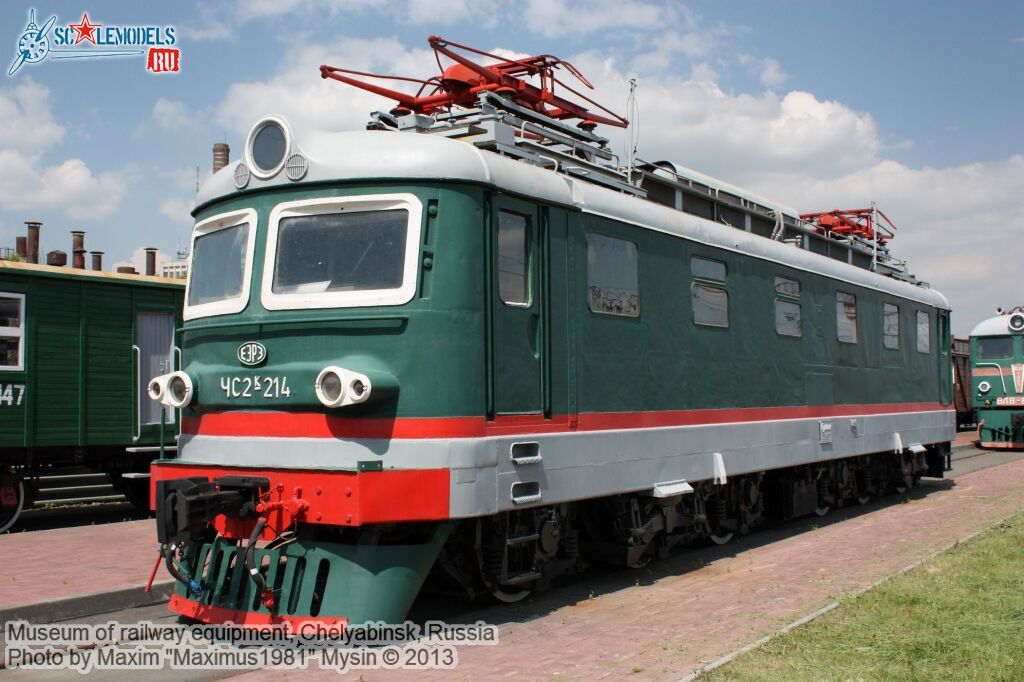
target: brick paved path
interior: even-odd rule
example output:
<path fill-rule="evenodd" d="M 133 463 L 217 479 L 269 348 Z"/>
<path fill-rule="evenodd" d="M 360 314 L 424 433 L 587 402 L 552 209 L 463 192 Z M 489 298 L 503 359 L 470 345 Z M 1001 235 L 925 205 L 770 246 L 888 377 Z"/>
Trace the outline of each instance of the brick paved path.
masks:
<path fill-rule="evenodd" d="M 22 605 L 68 598 L 145 585 L 157 554 L 155 529 L 153 520 L 139 520 L 128 522 L 76 527 L 0 535 L 0 610 Z M 169 581 L 166 571 L 158 574 L 159 581 Z"/>
<path fill-rule="evenodd" d="M 815 522 L 798 523 L 748 536 L 701 567 L 694 568 L 685 551 L 638 572 L 618 572 L 589 583 L 600 587 L 594 597 L 559 588 L 527 606 L 482 611 L 466 617 L 500 624 L 501 644 L 497 647 L 459 647 L 460 664 L 456 671 L 362 671 L 364 680 L 570 680 L 676 680 L 704 664 L 827 604 L 835 596 L 864 587 L 914 561 L 1024 508 L 1024 460 L 959 476 L 954 482 L 927 482 L 918 490 L 926 492 L 905 503 L 872 508 L 841 523 L 836 522 L 858 510 L 839 511 Z M 261 671 L 241 676 L 245 681 L 278 679 L 310 673 Z M 339 679 L 332 670 L 313 673 L 317 679 Z"/>

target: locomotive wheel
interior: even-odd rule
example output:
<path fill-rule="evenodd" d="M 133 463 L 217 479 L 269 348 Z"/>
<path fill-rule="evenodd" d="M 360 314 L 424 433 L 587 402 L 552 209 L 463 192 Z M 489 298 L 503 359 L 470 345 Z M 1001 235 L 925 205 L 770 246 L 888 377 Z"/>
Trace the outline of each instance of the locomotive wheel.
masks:
<path fill-rule="evenodd" d="M 862 505 L 867 504 L 871 499 L 871 494 L 865 494 L 857 497 L 857 502 Z"/>
<path fill-rule="evenodd" d="M 734 532 L 730 532 L 719 535 L 720 534 L 709 534 L 708 537 L 714 544 L 719 545 L 724 545 L 731 541 L 734 536 Z"/>
<path fill-rule="evenodd" d="M 16 523 L 25 505 L 26 497 L 24 483 L 22 480 L 18 480 L 12 487 L 14 491 L 16 502 L 15 506 L 11 507 L 5 506 L 0 507 L 0 533 L 5 532 Z"/>
<path fill-rule="evenodd" d="M 500 588 L 495 588 L 491 593 L 494 598 L 500 602 L 508 604 L 517 603 L 521 601 L 530 595 L 532 591 L 530 590 L 507 591 Z"/>
<path fill-rule="evenodd" d="M 831 505 L 824 505 L 815 508 L 814 513 L 815 511 L 816 516 L 821 517 L 825 516 L 831 509 Z"/>

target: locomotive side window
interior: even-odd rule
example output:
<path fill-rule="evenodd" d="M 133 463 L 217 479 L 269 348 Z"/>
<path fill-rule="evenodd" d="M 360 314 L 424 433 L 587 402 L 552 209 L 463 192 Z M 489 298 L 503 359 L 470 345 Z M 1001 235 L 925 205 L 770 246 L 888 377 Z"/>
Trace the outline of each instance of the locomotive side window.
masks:
<path fill-rule="evenodd" d="M 277 252 L 272 289 L 273 294 L 313 293 L 396 289 L 402 285 L 409 215 L 406 209 L 331 213 L 283 218 L 279 224 Z"/>
<path fill-rule="evenodd" d="M 837 292 L 836 297 L 837 330 L 838 340 L 841 342 L 854 344 L 857 343 L 857 310 L 856 297 L 851 294 L 843 292 Z"/>
<path fill-rule="evenodd" d="M 1013 355 L 1013 337 L 1005 336 L 1003 337 L 982 337 L 977 339 L 977 351 L 979 359 L 1004 359 Z"/>
<path fill-rule="evenodd" d="M 25 298 L 23 294 L 0 292 L 0 371 L 18 371 L 23 369 L 24 308 Z"/>
<path fill-rule="evenodd" d="M 728 293 L 725 287 L 727 272 L 726 263 L 694 256 L 691 260 L 691 272 L 695 278 L 692 288 L 692 302 L 693 320 L 696 325 L 729 328 L 729 302 Z"/>
<path fill-rule="evenodd" d="M 529 246 L 531 242 L 530 221 L 526 216 L 501 210 L 498 214 L 498 267 L 499 273 L 498 282 L 499 296 L 504 304 L 516 306 L 530 306 L 529 276 Z"/>
<path fill-rule="evenodd" d="M 885 303 L 883 306 L 883 346 L 887 349 L 891 349 L 895 350 L 899 349 L 899 309 L 896 305 Z"/>
<path fill-rule="evenodd" d="M 629 317 L 639 317 L 638 249 L 635 243 L 628 241 L 591 233 L 587 235 L 588 281 L 589 305 L 592 312 Z"/>
<path fill-rule="evenodd" d="M 724 283 L 726 279 L 727 272 L 726 263 L 695 256 L 691 258 L 691 273 L 696 278 L 716 281 Z"/>
<path fill-rule="evenodd" d="M 930 353 L 930 316 L 927 312 L 917 311 L 917 350 L 922 353 Z"/>
<path fill-rule="evenodd" d="M 776 333 L 783 336 L 802 337 L 802 328 L 800 294 L 800 282 L 781 277 L 775 277 L 775 289 L 776 293 L 775 306 Z"/>

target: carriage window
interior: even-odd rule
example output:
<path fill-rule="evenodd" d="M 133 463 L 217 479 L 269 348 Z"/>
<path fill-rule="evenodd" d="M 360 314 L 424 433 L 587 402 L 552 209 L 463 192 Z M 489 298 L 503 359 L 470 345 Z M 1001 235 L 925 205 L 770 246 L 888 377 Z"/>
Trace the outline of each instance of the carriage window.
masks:
<path fill-rule="evenodd" d="M 499 210 L 498 223 L 498 265 L 499 275 L 498 282 L 499 296 L 504 303 L 515 306 L 529 306 L 530 296 L 528 274 L 529 263 L 530 225 L 527 217 Z"/>
<path fill-rule="evenodd" d="M 239 224 L 210 232 L 196 237 L 194 241 L 189 287 L 188 304 L 194 306 L 238 297 L 242 291 L 245 266 L 249 225 Z"/>
<path fill-rule="evenodd" d="M 698 278 L 725 282 L 727 271 L 725 263 L 695 256 L 691 258 L 691 272 L 693 276 Z"/>
<path fill-rule="evenodd" d="M 24 309 L 25 298 L 22 294 L 0 292 L 0 370 L 15 371 L 23 369 Z"/>
<path fill-rule="evenodd" d="M 857 343 L 857 311 L 856 298 L 854 295 L 842 292 L 837 292 L 836 299 L 837 329 L 838 341 L 846 343 Z"/>
<path fill-rule="evenodd" d="M 721 327 L 725 328 L 729 326 L 728 292 L 725 287 L 727 272 L 726 263 L 694 256 L 691 260 L 691 272 L 696 279 L 692 287 L 692 311 L 694 323 L 698 325 Z"/>
<path fill-rule="evenodd" d="M 1003 337 L 985 337 L 977 339 L 977 354 L 979 359 L 1002 359 L 1010 357 L 1013 353 L 1013 337 L 1005 336 Z"/>
<path fill-rule="evenodd" d="M 775 284 L 776 297 L 775 302 L 775 317 L 777 334 L 784 336 L 802 337 L 801 305 L 799 300 L 800 292 L 800 282 L 780 277 L 775 277 Z"/>
<path fill-rule="evenodd" d="M 927 312 L 917 311 L 917 350 L 922 353 L 930 353 L 930 316 Z"/>
<path fill-rule="evenodd" d="M 638 251 L 635 243 L 598 234 L 587 234 L 587 243 L 589 304 L 591 311 L 597 313 L 639 318 Z"/>
<path fill-rule="evenodd" d="M 402 286 L 409 219 L 409 212 L 403 209 L 332 213 L 284 218 L 280 221 L 272 293 L 279 294 L 337 292 L 396 289 Z"/>
<path fill-rule="evenodd" d="M 799 298 L 801 290 L 799 281 L 787 279 L 786 278 L 775 276 L 775 290 L 778 295 Z"/>
<path fill-rule="evenodd" d="M 887 303 L 883 305 L 883 344 L 886 349 L 899 349 L 899 310 L 898 306 Z"/>
<path fill-rule="evenodd" d="M 719 327 L 729 327 L 728 294 L 725 288 L 713 286 L 699 282 L 694 282 L 692 290 L 693 314 L 694 324 Z"/>

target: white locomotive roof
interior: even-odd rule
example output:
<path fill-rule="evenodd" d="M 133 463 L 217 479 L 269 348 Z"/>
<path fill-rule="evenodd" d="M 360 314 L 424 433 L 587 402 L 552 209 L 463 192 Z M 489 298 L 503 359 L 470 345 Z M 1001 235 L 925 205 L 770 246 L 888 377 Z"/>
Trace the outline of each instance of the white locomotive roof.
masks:
<path fill-rule="evenodd" d="M 999 336 L 1003 336 L 1015 333 L 1009 327 L 1010 314 L 1004 314 L 984 320 L 976 325 L 970 333 L 970 337 Z"/>
<path fill-rule="evenodd" d="M 581 211 L 635 224 L 648 229 L 681 236 L 716 247 L 769 260 L 793 268 L 827 276 L 936 307 L 950 309 L 946 298 L 937 291 L 873 273 L 867 270 L 651 202 L 494 153 L 461 141 L 433 135 L 379 131 L 349 131 L 345 132 L 297 131 L 292 127 L 290 153 L 300 152 L 308 160 L 308 170 L 301 183 L 361 180 L 436 180 L 480 183 L 547 202 L 577 207 Z M 239 161 L 233 162 L 206 180 L 197 196 L 197 207 L 236 194 L 233 176 Z M 266 180 L 251 176 L 247 189 L 278 188 L 296 184 L 281 172 Z"/>

